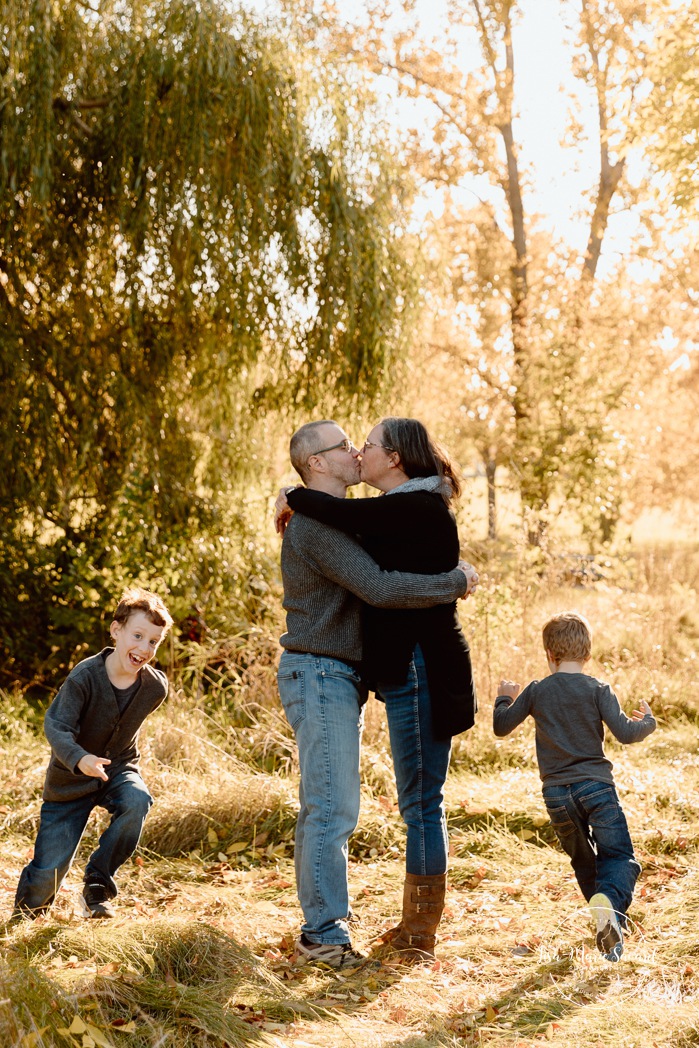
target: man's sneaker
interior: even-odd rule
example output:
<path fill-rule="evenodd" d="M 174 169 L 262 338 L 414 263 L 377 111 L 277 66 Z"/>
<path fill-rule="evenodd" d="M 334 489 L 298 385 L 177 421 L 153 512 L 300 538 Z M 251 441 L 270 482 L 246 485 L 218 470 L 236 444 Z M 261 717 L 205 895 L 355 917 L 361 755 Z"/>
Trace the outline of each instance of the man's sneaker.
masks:
<path fill-rule="evenodd" d="M 366 957 L 352 948 L 351 944 L 333 944 L 313 943 L 303 933 L 296 942 L 296 949 L 304 960 L 327 965 L 335 969 L 342 969 L 358 967 L 367 961 Z"/>
<path fill-rule="evenodd" d="M 85 884 L 81 898 L 81 906 L 84 916 L 88 918 L 113 918 L 117 915 L 110 901 L 111 897 L 109 890 L 102 884 L 98 883 Z"/>
<path fill-rule="evenodd" d="M 602 893 L 597 893 L 590 898 L 589 907 L 596 924 L 596 943 L 599 950 L 609 962 L 616 962 L 621 958 L 623 951 L 623 934 L 615 911 L 608 897 Z"/>

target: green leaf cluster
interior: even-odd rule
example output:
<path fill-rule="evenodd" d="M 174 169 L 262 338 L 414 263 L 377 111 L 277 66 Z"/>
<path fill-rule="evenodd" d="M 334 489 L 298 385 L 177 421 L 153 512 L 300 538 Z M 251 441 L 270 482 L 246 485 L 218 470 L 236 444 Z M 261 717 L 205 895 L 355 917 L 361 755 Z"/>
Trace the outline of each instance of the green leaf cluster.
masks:
<path fill-rule="evenodd" d="M 359 175 L 350 129 L 334 113 L 331 93 L 299 82 L 292 55 L 281 39 L 220 0 L 172 0 L 168 4 L 118 0 L 3 0 L 0 24 L 0 406 L 3 471 L 0 480 L 0 643 L 9 673 L 19 679 L 38 674 L 64 632 L 77 644 L 79 632 L 56 611 L 64 601 L 71 622 L 79 606 L 94 625 L 97 599 L 83 598 L 91 573 L 111 583 L 152 569 L 179 578 L 199 536 L 218 541 L 232 518 L 231 488 L 245 479 L 246 451 L 262 412 L 284 405 L 311 410 L 329 390 L 348 401 L 375 387 L 400 343 L 400 314 L 407 278 L 393 224 L 394 193 L 384 167 L 374 162 Z"/>

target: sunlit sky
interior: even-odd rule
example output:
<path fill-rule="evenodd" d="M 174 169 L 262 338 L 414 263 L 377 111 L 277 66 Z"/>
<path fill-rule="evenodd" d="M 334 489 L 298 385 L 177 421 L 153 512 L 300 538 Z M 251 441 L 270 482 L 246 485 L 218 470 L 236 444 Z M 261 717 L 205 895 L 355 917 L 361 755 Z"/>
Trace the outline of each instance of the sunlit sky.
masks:
<path fill-rule="evenodd" d="M 551 228 L 564 239 L 576 238 L 575 246 L 584 247 L 586 231 L 576 217 L 582 203 L 581 195 L 595 180 L 596 149 L 593 142 L 583 153 L 563 149 L 560 144 L 565 132 L 571 91 L 577 86 L 570 72 L 570 55 L 565 46 L 565 32 L 561 0 L 523 0 L 513 36 L 515 63 L 515 95 L 518 114 L 516 132 L 529 209 L 548 217 Z M 438 38 L 444 24 L 446 3 L 442 0 L 417 0 L 415 11 L 420 33 L 425 39 Z M 475 32 L 461 34 L 460 62 L 464 70 L 481 66 L 482 60 Z M 472 192 L 493 198 L 493 193 L 485 178 L 464 183 L 463 192 L 454 194 L 468 206 L 474 204 Z M 360 13 L 365 5 L 359 0 L 346 0 L 342 9 L 349 17 L 351 10 Z M 594 133 L 595 111 L 589 107 L 578 114 L 584 124 L 590 124 Z M 408 119 L 407 106 L 399 108 L 398 119 Z M 425 104 L 425 120 L 429 119 Z"/>
<path fill-rule="evenodd" d="M 515 61 L 515 101 L 518 113 L 515 131 L 522 170 L 525 202 L 529 216 L 537 213 L 555 237 L 566 243 L 573 252 L 584 252 L 589 226 L 584 195 L 596 189 L 599 169 L 596 105 L 591 93 L 572 76 L 570 42 L 573 35 L 576 17 L 574 6 L 555 0 L 521 0 L 513 37 Z M 402 18 L 399 24 L 418 33 L 424 40 L 432 42 L 444 29 L 446 0 L 416 0 L 409 24 Z M 638 224 L 638 217 L 628 210 L 611 215 L 599 274 L 613 266 L 617 252 L 624 252 Z M 430 120 L 427 102 L 422 109 L 411 102 L 396 100 L 388 79 L 378 88 L 398 127 Z M 452 194 L 458 203 L 472 207 L 476 194 L 502 207 L 504 200 L 485 178 L 466 182 Z M 475 33 L 464 33 L 458 58 L 465 71 L 482 64 Z M 562 145 L 572 104 L 577 119 L 589 136 L 573 149 Z M 366 0 L 341 0 L 337 7 L 348 22 L 361 21 L 366 10 Z M 431 193 L 417 207 L 418 220 L 430 210 L 440 211 L 440 196 Z M 630 156 L 626 174 L 640 178 L 639 163 Z M 247 0 L 251 6 L 269 13 L 273 6 L 264 0 Z"/>

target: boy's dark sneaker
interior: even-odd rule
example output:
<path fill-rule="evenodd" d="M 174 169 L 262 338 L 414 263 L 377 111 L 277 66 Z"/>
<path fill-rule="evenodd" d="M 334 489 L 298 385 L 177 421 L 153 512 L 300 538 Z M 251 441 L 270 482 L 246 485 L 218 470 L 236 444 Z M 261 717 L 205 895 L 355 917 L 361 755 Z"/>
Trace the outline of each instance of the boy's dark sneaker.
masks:
<path fill-rule="evenodd" d="M 367 957 L 352 948 L 351 943 L 339 944 L 312 943 L 303 933 L 296 942 L 296 949 L 304 960 L 327 965 L 335 969 L 345 969 L 358 967 L 367 961 Z"/>
<path fill-rule="evenodd" d="M 596 943 L 599 950 L 604 956 L 607 961 L 616 962 L 621 958 L 623 951 L 623 935 L 617 915 L 608 897 L 602 893 L 597 893 L 590 898 L 589 907 L 596 924 Z"/>
<path fill-rule="evenodd" d="M 111 896 L 109 890 L 103 885 L 98 883 L 85 884 L 81 898 L 81 907 L 85 917 L 101 919 L 106 918 L 114 918 L 116 914 L 110 900 Z"/>

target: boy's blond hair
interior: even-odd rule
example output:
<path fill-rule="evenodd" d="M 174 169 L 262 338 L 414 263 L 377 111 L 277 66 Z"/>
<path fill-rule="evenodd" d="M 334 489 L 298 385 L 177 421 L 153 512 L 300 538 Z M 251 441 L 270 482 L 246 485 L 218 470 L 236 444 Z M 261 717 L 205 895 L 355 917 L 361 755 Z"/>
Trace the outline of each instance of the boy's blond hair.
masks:
<path fill-rule="evenodd" d="M 566 661 L 585 662 L 590 657 L 592 640 L 591 629 L 588 621 L 582 616 L 574 612 L 566 612 L 549 618 L 542 629 L 543 645 L 553 662 L 558 663 Z"/>
<path fill-rule="evenodd" d="M 114 620 L 122 625 L 127 622 L 132 613 L 143 611 L 154 625 L 164 628 L 163 637 L 174 623 L 161 598 L 153 592 L 140 587 L 131 587 L 124 592 L 114 613 Z"/>

